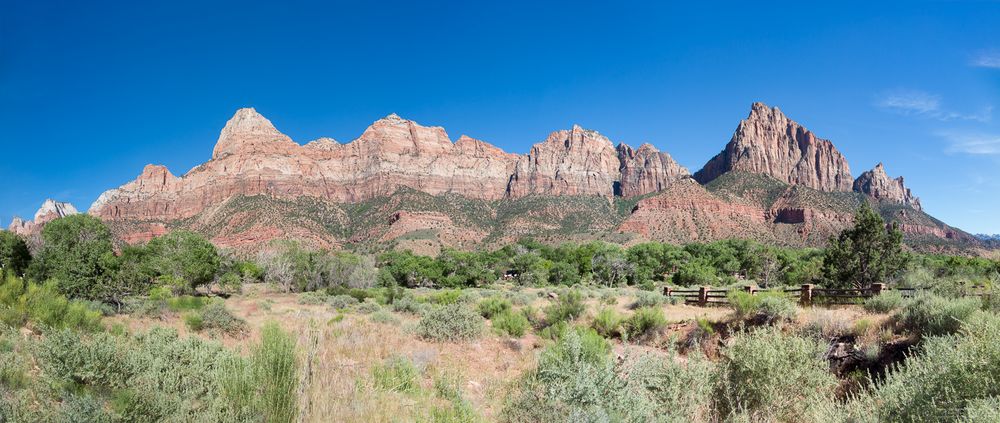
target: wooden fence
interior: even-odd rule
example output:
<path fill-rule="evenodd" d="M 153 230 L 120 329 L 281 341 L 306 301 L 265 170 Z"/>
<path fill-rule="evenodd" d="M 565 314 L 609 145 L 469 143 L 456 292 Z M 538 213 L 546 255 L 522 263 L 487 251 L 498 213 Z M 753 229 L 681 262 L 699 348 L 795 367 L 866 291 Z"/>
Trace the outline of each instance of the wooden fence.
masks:
<path fill-rule="evenodd" d="M 910 297 L 927 288 L 889 288 L 882 284 L 874 284 L 867 288 L 853 289 L 818 288 L 811 284 L 804 284 L 800 288 L 780 289 L 760 289 L 752 285 L 741 287 L 742 291 L 754 295 L 764 293 L 783 295 L 796 299 L 801 305 L 849 305 L 860 304 L 866 299 L 880 294 L 886 291 L 897 291 L 904 297 Z M 681 298 L 685 304 L 704 306 L 729 304 L 728 297 L 731 290 L 704 287 L 685 289 L 674 289 L 666 287 L 663 294 L 669 297 Z M 974 286 L 963 292 L 963 296 L 984 296 L 988 294 L 985 286 Z"/>

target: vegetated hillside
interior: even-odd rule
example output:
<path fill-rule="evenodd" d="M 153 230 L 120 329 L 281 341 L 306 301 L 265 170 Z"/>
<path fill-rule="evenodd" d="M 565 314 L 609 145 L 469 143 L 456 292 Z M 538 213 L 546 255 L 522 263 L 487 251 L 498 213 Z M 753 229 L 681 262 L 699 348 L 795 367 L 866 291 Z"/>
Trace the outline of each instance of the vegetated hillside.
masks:
<path fill-rule="evenodd" d="M 628 244 L 648 239 L 680 244 L 734 238 L 748 239 L 783 246 L 822 247 L 830 236 L 851 225 L 854 213 L 864 201 L 874 205 L 888 222 L 899 223 L 911 248 L 922 251 L 969 251 L 982 246 L 977 239 L 907 205 L 875 200 L 855 192 L 825 192 L 802 186 L 785 184 L 765 175 L 731 171 L 702 186 L 690 178 L 679 180 L 660 192 L 626 199 L 621 197 L 532 195 L 519 198 L 488 201 L 451 194 L 433 195 L 404 186 L 389 195 L 354 203 L 335 203 L 308 196 L 286 199 L 266 195 L 236 196 L 193 217 L 175 220 L 108 220 L 113 232 L 129 241 L 126 234 L 155 236 L 177 228 L 200 232 L 219 246 L 252 253 L 265 248 L 273 239 L 297 239 L 318 247 L 373 251 L 395 248 L 435 255 L 444 247 L 466 250 L 498 247 L 528 237 L 550 244 L 572 241 L 600 240 Z"/>

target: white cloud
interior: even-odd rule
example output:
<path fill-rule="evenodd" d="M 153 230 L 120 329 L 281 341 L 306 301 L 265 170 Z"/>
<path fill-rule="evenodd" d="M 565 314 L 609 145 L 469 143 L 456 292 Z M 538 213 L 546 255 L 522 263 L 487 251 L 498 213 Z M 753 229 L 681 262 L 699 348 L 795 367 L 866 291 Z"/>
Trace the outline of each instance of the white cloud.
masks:
<path fill-rule="evenodd" d="M 916 116 L 944 121 L 960 120 L 984 122 L 989 122 L 992 117 L 992 107 L 986 107 L 979 112 L 970 114 L 955 112 L 942 108 L 940 96 L 917 90 L 898 90 L 882 94 L 875 104 L 879 107 L 892 112 L 910 116 Z"/>
<path fill-rule="evenodd" d="M 949 142 L 949 146 L 946 152 L 974 155 L 1000 155 L 1000 135 L 977 133 L 969 133 L 949 132 L 940 132 L 937 134 Z"/>
<path fill-rule="evenodd" d="M 984 52 L 980 54 L 972 61 L 972 65 L 978 67 L 992 68 L 996 69 L 1000 69 L 1000 51 L 992 51 L 988 52 Z"/>

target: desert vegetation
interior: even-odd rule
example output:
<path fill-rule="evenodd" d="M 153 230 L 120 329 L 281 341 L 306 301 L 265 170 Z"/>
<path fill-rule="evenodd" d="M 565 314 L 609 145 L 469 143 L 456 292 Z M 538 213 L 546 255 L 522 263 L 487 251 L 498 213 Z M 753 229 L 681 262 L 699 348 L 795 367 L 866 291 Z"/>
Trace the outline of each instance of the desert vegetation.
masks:
<path fill-rule="evenodd" d="M 433 258 L 406 251 L 360 252 L 318 250 L 296 242 L 277 243 L 257 257 L 237 257 L 191 232 L 176 231 L 143 245 L 116 245 L 107 227 L 96 218 L 78 214 L 49 222 L 36 246 L 8 232 L 0 232 L 0 421 L 270 421 L 419 421 L 442 422 L 505 421 L 995 421 L 1000 395 L 1000 298 L 994 294 L 1000 281 L 1000 261 L 982 258 L 919 254 L 903 249 L 897 231 L 869 209 L 860 210 L 855 227 L 832 239 L 827 249 L 790 249 L 740 239 L 682 246 L 649 242 L 626 247 L 599 242 L 551 245 L 526 239 L 493 251 L 445 251 Z M 882 283 L 879 293 L 846 305 L 808 304 L 786 291 L 803 285 L 849 290 Z M 664 291 L 703 286 L 726 292 L 713 307 L 696 307 Z"/>

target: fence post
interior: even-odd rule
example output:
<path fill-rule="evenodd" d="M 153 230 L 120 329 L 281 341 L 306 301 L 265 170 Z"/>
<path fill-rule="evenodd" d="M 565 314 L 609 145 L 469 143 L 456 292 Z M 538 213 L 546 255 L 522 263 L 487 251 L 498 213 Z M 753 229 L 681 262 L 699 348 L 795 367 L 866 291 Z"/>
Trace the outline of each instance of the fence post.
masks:
<path fill-rule="evenodd" d="M 870 288 L 870 292 L 872 296 L 877 296 L 881 294 L 885 289 L 885 284 L 883 283 L 873 283 Z"/>
<path fill-rule="evenodd" d="M 809 305 L 812 303 L 813 295 L 813 290 L 814 284 L 804 284 L 801 286 L 801 290 L 800 301 L 801 305 Z"/>
<path fill-rule="evenodd" d="M 755 285 L 745 285 L 744 287 L 743 285 L 743 290 L 751 295 L 755 295 L 757 288 Z"/>
<path fill-rule="evenodd" d="M 703 286 L 702 285 L 699 289 L 698 298 L 698 302 L 699 306 L 704 307 L 707 305 L 708 301 L 708 289 L 710 288 Z"/>
<path fill-rule="evenodd" d="M 672 294 L 672 288 L 668 286 L 665 286 L 663 290 L 664 297 L 665 296 L 670 297 Z"/>

